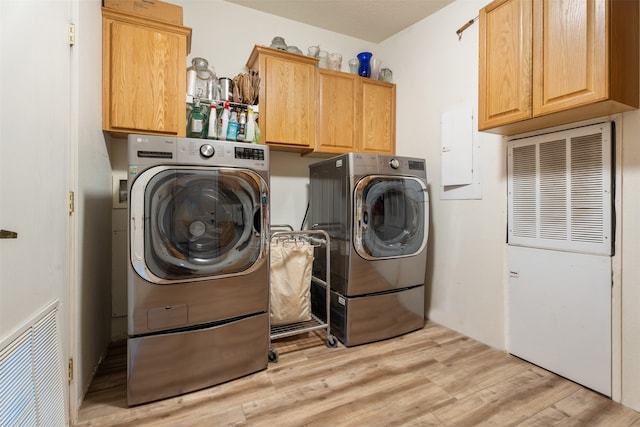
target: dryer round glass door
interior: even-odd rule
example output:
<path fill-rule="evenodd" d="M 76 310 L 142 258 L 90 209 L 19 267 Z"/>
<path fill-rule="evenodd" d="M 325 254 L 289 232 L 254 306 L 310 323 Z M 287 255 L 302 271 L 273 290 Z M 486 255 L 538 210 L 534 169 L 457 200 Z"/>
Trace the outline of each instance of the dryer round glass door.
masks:
<path fill-rule="evenodd" d="M 428 194 L 424 182 L 418 178 L 406 177 L 371 175 L 363 178 L 356 184 L 354 195 L 354 212 L 355 216 L 354 233 L 354 243 L 356 251 L 361 257 L 371 260 L 412 256 L 418 254 L 425 248 L 428 235 Z"/>
<path fill-rule="evenodd" d="M 179 168 L 163 166 L 147 170 L 137 177 L 132 186 L 131 203 L 131 258 L 135 269 L 143 278 L 156 283 L 162 283 L 243 274 L 252 271 L 265 261 L 267 240 L 266 235 L 266 184 L 259 175 L 249 170 L 226 168 Z"/>

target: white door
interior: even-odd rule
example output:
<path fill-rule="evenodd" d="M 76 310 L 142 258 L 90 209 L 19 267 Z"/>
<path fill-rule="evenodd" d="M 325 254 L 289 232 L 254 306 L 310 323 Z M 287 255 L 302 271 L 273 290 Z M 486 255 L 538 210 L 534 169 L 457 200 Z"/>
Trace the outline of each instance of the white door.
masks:
<path fill-rule="evenodd" d="M 508 352 L 601 393 L 611 397 L 611 258 L 607 256 L 575 253 L 524 247 L 509 246 L 508 251 L 510 277 L 508 283 Z"/>
<path fill-rule="evenodd" d="M 16 238 L 0 238 L 0 345 L 5 346 L 12 336 L 27 326 L 43 309 L 56 301 L 60 301 L 58 317 L 61 331 L 69 331 L 68 293 L 69 271 L 69 218 L 67 196 L 69 190 L 70 52 L 68 29 L 70 21 L 70 0 L 1 0 L 0 5 L 0 228 L 17 234 Z M 62 332 L 63 361 L 68 357 L 68 332 Z"/>

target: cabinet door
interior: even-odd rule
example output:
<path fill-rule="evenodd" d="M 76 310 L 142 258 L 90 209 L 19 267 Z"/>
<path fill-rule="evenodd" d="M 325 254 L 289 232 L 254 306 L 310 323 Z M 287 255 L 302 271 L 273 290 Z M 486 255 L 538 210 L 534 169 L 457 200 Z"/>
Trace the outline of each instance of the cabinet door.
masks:
<path fill-rule="evenodd" d="M 359 79 L 357 75 L 338 72 L 322 69 L 318 69 L 318 83 L 316 138 L 316 152 L 340 154 L 356 150 L 358 137 L 358 121 Z"/>
<path fill-rule="evenodd" d="M 371 152 L 387 154 L 395 154 L 396 122 L 396 85 L 366 78 L 361 78 L 361 102 L 360 143 L 358 147 L 358 151 L 365 152 Z"/>
<path fill-rule="evenodd" d="M 315 92 L 315 68 L 313 64 L 295 61 L 283 56 L 264 55 L 264 67 L 260 67 L 260 76 L 262 80 L 262 88 L 259 101 L 260 113 L 259 123 L 263 142 L 270 144 L 275 144 L 285 147 L 314 148 Z"/>
<path fill-rule="evenodd" d="M 479 88 L 478 127 L 483 130 L 531 117 L 532 51 L 532 0 L 496 0 L 479 11 Z"/>
<path fill-rule="evenodd" d="M 534 92 L 533 103 L 534 115 L 539 115 L 564 110 L 594 102 L 607 98 L 607 79 L 606 38 L 607 30 L 606 17 L 609 4 L 606 0 L 535 0 L 534 5 L 535 22 L 539 23 L 534 32 Z"/>
<path fill-rule="evenodd" d="M 190 29 L 158 23 L 117 14 L 103 9 L 103 129 L 125 134 L 135 132 L 184 136 L 186 132 L 186 114 L 185 110 L 186 78 L 185 80 L 187 40 Z"/>

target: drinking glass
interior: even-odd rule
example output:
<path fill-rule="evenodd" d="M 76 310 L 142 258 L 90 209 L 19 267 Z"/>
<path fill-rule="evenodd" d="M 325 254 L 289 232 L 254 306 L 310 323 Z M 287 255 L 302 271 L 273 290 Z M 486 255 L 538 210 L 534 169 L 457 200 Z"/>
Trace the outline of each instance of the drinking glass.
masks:
<path fill-rule="evenodd" d="M 370 77 L 373 79 L 378 80 L 380 71 L 381 61 L 380 59 L 373 57 L 370 61 L 370 66 L 371 70 L 370 71 Z"/>

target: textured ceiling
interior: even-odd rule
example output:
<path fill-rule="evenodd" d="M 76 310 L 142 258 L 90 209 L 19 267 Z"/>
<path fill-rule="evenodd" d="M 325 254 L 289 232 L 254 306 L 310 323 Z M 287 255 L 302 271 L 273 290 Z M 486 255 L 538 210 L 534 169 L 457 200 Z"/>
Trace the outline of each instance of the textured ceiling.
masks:
<path fill-rule="evenodd" d="M 455 0 L 226 0 L 232 3 L 286 18 L 317 27 L 375 43 L 379 43 L 453 2 Z"/>

